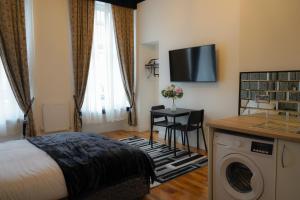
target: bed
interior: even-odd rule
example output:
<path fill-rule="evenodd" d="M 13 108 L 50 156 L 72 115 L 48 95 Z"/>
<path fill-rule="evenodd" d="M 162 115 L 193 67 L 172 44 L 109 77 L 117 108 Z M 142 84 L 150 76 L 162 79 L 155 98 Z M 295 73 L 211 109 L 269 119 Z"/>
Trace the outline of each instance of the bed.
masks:
<path fill-rule="evenodd" d="M 123 143 L 94 134 L 86 133 L 60 133 L 31 138 L 24 140 L 17 140 L 0 143 L 0 199 L 20 199 L 24 200 L 63 199 L 103 199 L 112 200 L 119 199 L 128 200 L 141 198 L 149 192 L 150 179 L 155 180 L 153 163 L 151 159 L 147 154 L 140 150 Z"/>

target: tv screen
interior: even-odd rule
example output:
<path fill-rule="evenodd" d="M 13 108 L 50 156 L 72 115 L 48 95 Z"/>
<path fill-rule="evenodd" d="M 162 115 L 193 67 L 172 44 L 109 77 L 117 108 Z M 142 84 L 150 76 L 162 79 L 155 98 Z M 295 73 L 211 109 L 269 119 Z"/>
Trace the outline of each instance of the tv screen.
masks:
<path fill-rule="evenodd" d="M 182 49 L 174 50 L 169 51 L 170 69 L 170 77 L 171 81 L 180 82 L 180 81 L 185 82 L 217 82 L 216 63 L 215 43 L 210 45 L 201 46 L 195 47 Z"/>

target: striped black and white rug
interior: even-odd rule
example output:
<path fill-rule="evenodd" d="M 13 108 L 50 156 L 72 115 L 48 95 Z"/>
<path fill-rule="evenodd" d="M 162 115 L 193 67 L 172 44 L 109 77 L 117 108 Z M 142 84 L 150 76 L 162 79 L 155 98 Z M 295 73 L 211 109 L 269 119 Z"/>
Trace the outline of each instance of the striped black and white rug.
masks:
<path fill-rule="evenodd" d="M 137 147 L 143 150 L 148 153 L 153 160 L 155 165 L 155 171 L 158 183 L 163 183 L 182 175 L 192 171 L 203 166 L 207 165 L 208 160 L 207 156 L 196 153 L 191 153 L 191 156 L 189 156 L 188 152 L 180 149 L 176 149 L 176 157 L 174 157 L 174 149 L 165 144 L 161 144 L 157 142 L 153 142 L 153 149 L 149 144 L 149 140 L 143 139 L 145 138 L 140 138 L 135 136 L 136 137 L 127 138 L 119 140 L 133 146 Z"/>

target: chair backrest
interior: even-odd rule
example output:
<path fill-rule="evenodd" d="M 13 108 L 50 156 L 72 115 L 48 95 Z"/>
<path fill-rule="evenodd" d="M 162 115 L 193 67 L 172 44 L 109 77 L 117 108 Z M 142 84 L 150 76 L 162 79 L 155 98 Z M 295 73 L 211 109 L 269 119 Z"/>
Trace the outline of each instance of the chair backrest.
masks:
<path fill-rule="evenodd" d="M 156 110 L 165 109 L 165 106 L 163 105 L 159 105 L 155 106 L 153 106 L 152 105 L 151 110 Z"/>
<path fill-rule="evenodd" d="M 201 124 L 201 125 L 203 124 L 204 116 L 204 110 L 202 109 L 203 110 L 195 111 L 191 111 L 188 118 L 188 125 L 192 125 L 197 124 L 197 125 Z"/>
<path fill-rule="evenodd" d="M 152 105 L 151 110 L 156 110 L 165 109 L 165 106 L 163 105 L 159 105 L 155 106 L 153 106 Z M 162 115 L 156 114 L 151 116 L 154 118 L 160 118 L 165 116 Z M 165 119 L 167 119 L 166 116 Z"/>

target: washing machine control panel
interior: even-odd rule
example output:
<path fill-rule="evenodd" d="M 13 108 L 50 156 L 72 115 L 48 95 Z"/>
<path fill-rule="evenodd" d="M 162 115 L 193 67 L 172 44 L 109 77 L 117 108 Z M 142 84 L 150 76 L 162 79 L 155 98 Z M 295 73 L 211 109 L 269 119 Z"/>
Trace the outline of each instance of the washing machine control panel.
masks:
<path fill-rule="evenodd" d="M 254 152 L 268 155 L 272 155 L 273 151 L 273 144 L 268 143 L 264 143 L 252 141 L 251 146 L 251 151 Z"/>

